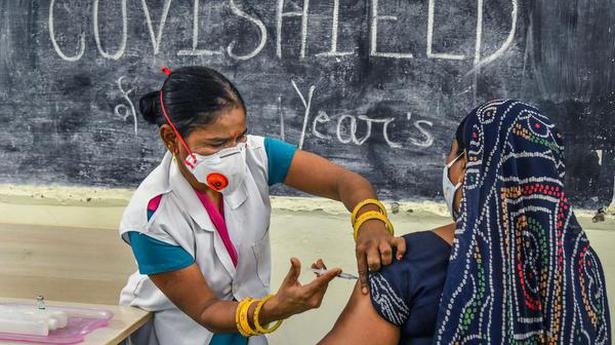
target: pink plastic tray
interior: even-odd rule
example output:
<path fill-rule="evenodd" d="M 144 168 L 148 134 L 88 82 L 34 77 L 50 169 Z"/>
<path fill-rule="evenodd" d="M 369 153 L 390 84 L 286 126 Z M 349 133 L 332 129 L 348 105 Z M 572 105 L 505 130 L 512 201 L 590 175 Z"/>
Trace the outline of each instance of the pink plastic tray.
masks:
<path fill-rule="evenodd" d="M 72 307 L 57 305 L 47 306 L 47 310 L 58 311 L 62 311 L 68 313 L 68 323 L 66 327 L 61 329 L 50 332 L 48 336 L 41 336 L 0 332 L 0 340 L 5 341 L 16 341 L 29 343 L 50 344 L 76 344 L 84 341 L 85 336 L 97 329 L 102 328 L 107 326 L 113 317 L 113 313 L 107 310 L 100 309 Z M 0 303 L 0 305 L 7 306 L 34 306 L 29 304 L 9 303 Z"/>

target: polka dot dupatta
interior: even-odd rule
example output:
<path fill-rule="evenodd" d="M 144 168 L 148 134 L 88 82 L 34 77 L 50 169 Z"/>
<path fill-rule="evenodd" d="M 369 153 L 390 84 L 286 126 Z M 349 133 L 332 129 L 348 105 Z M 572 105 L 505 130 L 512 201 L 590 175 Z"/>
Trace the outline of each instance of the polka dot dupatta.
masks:
<path fill-rule="evenodd" d="M 600 261 L 576 219 L 564 187 L 565 170 L 562 138 L 552 122 L 535 108 L 518 101 L 490 101 L 473 110 L 465 120 L 463 139 L 467 155 L 467 166 L 463 187 L 463 199 L 446 281 L 440 306 L 434 344 L 605 344 L 611 344 L 610 323 L 604 275 Z"/>

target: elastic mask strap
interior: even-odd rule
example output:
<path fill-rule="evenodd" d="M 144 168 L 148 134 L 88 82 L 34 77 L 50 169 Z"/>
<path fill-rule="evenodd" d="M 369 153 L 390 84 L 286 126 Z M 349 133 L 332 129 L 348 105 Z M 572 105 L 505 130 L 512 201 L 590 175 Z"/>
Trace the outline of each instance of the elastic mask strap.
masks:
<path fill-rule="evenodd" d="M 452 181 L 450 179 L 450 177 L 448 169 L 461 157 L 462 157 L 463 153 L 461 153 L 449 163 L 446 166 L 447 172 L 447 178 L 451 183 L 452 185 Z M 459 182 L 453 186 L 455 186 L 455 192 L 460 186 L 461 188 L 462 183 L 460 182 Z"/>
<path fill-rule="evenodd" d="M 192 159 L 192 163 L 191 161 L 190 163 L 186 157 L 185 163 L 192 169 L 193 169 L 195 164 L 196 164 L 196 157 L 192 152 L 172 122 L 166 111 L 163 100 L 163 92 L 161 89 L 159 93 L 160 95 L 160 103 L 163 114 L 178 138 L 179 138 L 182 145 L 186 150 L 189 154 L 189 155 Z"/>
<path fill-rule="evenodd" d="M 445 166 L 448 168 L 449 168 L 464 154 L 462 153 L 460 154 L 449 163 Z"/>

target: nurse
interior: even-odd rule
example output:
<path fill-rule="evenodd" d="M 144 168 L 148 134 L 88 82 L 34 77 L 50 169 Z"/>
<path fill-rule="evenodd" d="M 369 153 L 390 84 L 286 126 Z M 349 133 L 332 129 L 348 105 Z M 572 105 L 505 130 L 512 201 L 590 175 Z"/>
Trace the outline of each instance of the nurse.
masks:
<path fill-rule="evenodd" d="M 167 77 L 161 89 L 146 95 L 140 99 L 140 111 L 148 122 L 158 125 L 161 140 L 168 149 L 159 166 L 152 171 L 138 187 L 124 213 L 119 229 L 122 239 L 132 247 L 139 269 L 130 277 L 120 296 L 120 304 L 139 307 L 154 312 L 154 318 L 131 338 L 133 344 L 154 344 L 169 345 L 208 344 L 212 345 L 267 344 L 266 334 L 275 330 L 285 318 L 319 306 L 329 283 L 341 270 L 333 269 L 305 285 L 299 284 L 300 262 L 293 257 L 289 273 L 275 294 L 268 294 L 271 272 L 269 230 L 271 209 L 269 197 L 269 187 L 280 182 L 307 193 L 341 201 L 351 211 L 357 249 L 356 253 L 363 291 L 367 294 L 366 273 L 392 263 L 392 253 L 395 248 L 399 260 L 405 251 L 405 241 L 395 238 L 384 208 L 376 198 L 373 188 L 367 180 L 316 155 L 300 150 L 285 142 L 266 137 L 248 135 L 246 107 L 237 89 L 220 73 L 206 67 L 184 67 L 173 71 L 163 68 Z"/>

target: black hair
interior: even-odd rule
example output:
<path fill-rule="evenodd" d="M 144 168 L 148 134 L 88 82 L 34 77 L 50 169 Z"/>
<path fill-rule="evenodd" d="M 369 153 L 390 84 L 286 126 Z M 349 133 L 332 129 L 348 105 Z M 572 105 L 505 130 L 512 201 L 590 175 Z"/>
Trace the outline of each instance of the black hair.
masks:
<path fill-rule="evenodd" d="M 182 67 L 172 71 L 165 81 L 162 86 L 164 107 L 173 124 L 184 138 L 195 128 L 211 124 L 224 111 L 240 106 L 246 112 L 245 104 L 238 91 L 232 83 L 220 73 L 210 68 L 198 66 Z M 160 89 L 143 95 L 139 102 L 139 109 L 143 117 L 147 122 L 161 126 L 168 123 L 163 114 L 160 102 Z"/>
<path fill-rule="evenodd" d="M 465 117 L 458 126 L 455 133 L 455 139 L 457 143 L 457 150 L 456 155 L 459 155 L 463 153 L 465 149 L 464 135 L 464 131 L 467 117 Z"/>

